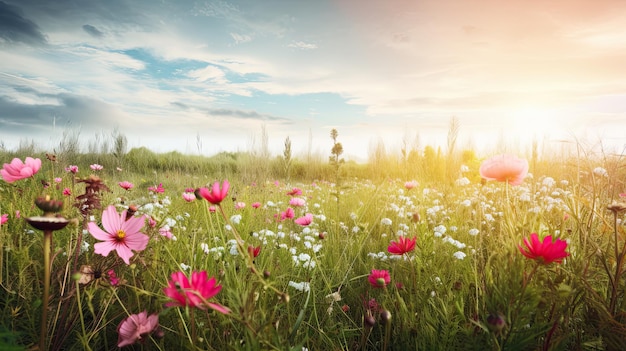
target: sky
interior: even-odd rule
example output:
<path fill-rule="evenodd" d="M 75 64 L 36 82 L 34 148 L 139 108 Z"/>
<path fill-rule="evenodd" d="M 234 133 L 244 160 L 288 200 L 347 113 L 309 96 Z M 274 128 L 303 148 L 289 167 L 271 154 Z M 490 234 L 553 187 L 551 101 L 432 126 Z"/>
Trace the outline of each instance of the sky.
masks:
<path fill-rule="evenodd" d="M 337 129 L 346 159 L 365 160 L 379 144 L 389 153 L 400 152 L 400 148 L 446 147 L 448 130 L 453 119 L 459 124 L 457 148 L 475 148 L 489 154 L 527 145 L 534 139 L 544 145 L 581 142 L 623 149 L 626 143 L 626 1 L 450 0 L 239 0 L 235 1 L 143 0 L 0 0 L 0 141 L 10 149 L 27 140 L 53 150 L 66 135 L 78 135 L 82 148 L 111 136 L 116 130 L 127 137 L 129 148 L 146 147 L 154 151 L 211 155 L 216 153 L 258 150 L 266 140 L 271 153 L 281 155 L 286 137 L 290 138 L 294 154 L 317 153 L 328 156 L 332 147 L 331 130 Z"/>

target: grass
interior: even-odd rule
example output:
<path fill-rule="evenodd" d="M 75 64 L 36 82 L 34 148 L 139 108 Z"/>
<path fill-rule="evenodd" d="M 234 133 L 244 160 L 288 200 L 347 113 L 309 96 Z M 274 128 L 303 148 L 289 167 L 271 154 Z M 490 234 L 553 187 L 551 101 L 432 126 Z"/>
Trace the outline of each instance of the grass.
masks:
<path fill-rule="evenodd" d="M 43 234 L 28 225 L 24 218 L 42 214 L 33 201 L 42 194 L 65 201 L 62 214 L 71 224 L 53 234 L 50 296 L 46 345 L 50 350 L 108 350 L 117 348 L 119 324 L 128 316 L 145 310 L 159 315 L 159 330 L 127 349 L 164 350 L 614 350 L 626 349 L 626 302 L 624 298 L 623 259 L 626 251 L 622 209 L 606 209 L 624 190 L 624 159 L 620 156 L 579 155 L 531 160 L 531 174 L 520 187 L 494 182 L 482 183 L 477 171 L 481 160 L 471 151 L 445 156 L 431 148 L 404 159 L 378 158 L 376 168 L 347 162 L 335 167 L 323 161 L 291 159 L 289 175 L 280 157 L 264 161 L 244 153 L 224 153 L 208 158 L 171 153 L 158 155 L 142 147 L 121 155 L 72 153 L 71 159 L 59 154 L 54 163 L 32 147 L 27 153 L 2 151 L 0 160 L 29 156 L 43 158 L 43 167 L 34 177 L 12 183 L 0 182 L 0 214 L 9 214 L 8 222 L 0 226 L 0 349 L 36 349 L 38 344 L 43 291 Z M 151 239 L 145 250 L 135 253 L 128 266 L 113 252 L 106 257 L 94 253 L 95 240 L 85 228 L 89 220 L 100 224 L 102 210 L 112 204 L 120 211 L 132 205 L 156 224 L 142 228 Z M 164 307 L 169 298 L 162 292 L 173 272 L 205 271 L 223 287 L 210 301 L 230 308 L 231 314 L 186 307 Z M 561 264 L 540 265 L 520 254 L 518 245 L 533 232 L 567 240 L 570 256 Z M 204 199 L 187 203 L 181 196 L 185 189 L 203 187 L 227 179 L 232 183 L 228 196 L 214 213 Z M 294 208 L 296 218 L 312 212 L 313 224 L 300 227 L 292 219 L 278 220 L 292 198 L 286 193 L 300 187 L 306 205 Z M 94 174 L 109 188 L 90 196 L 100 201 L 100 208 L 84 209 L 75 206 L 87 187 L 83 180 Z M 400 257 L 387 253 L 387 245 L 399 235 L 418 238 L 415 250 Z M 372 269 L 388 270 L 392 282 L 384 288 L 373 288 L 367 278 Z M 247 246 L 262 247 L 258 257 L 247 255 Z M 125 180 L 135 185 L 129 192 L 116 185 Z M 408 191 L 403 183 L 415 179 L 419 185 Z M 77 175 L 65 170 L 70 164 L 79 166 Z M 91 171 L 89 164 L 103 164 L 101 171 Z M 147 190 L 161 183 L 164 193 Z M 121 284 L 111 285 L 111 269 Z M 237 236 L 243 240 L 242 248 L 235 245 Z M 162 236 L 167 229 L 175 238 Z M 236 209 L 238 201 L 247 205 Z"/>

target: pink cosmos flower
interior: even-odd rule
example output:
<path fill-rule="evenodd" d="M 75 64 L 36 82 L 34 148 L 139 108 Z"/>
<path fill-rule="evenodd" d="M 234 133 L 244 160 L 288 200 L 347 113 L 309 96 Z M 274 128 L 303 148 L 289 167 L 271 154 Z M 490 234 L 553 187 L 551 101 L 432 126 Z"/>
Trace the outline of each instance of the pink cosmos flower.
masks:
<path fill-rule="evenodd" d="M 115 272 L 113 269 L 112 269 L 107 272 L 108 279 L 111 286 L 117 287 L 120 283 L 120 281 Z"/>
<path fill-rule="evenodd" d="M 70 188 L 64 188 L 63 193 L 64 196 L 71 196 L 72 193 Z"/>
<path fill-rule="evenodd" d="M 155 186 L 148 187 L 148 190 L 157 193 L 164 193 L 165 190 L 164 189 L 162 183 L 159 183 L 159 185 L 155 187 Z"/>
<path fill-rule="evenodd" d="M 168 239 L 172 239 L 173 237 L 173 233 L 171 232 L 171 228 L 167 225 L 159 229 L 159 233 L 160 235 L 165 237 Z"/>
<path fill-rule="evenodd" d="M 57 183 L 61 183 L 63 179 L 59 177 L 55 177 L 57 178 L 54 178 L 54 182 Z"/>
<path fill-rule="evenodd" d="M 200 188 L 199 192 L 201 196 L 212 204 L 216 205 L 221 203 L 227 195 L 230 185 L 228 180 L 224 180 L 221 189 L 219 182 L 215 182 L 210 191 L 207 187 Z"/>
<path fill-rule="evenodd" d="M 78 166 L 75 165 L 71 165 L 67 167 L 64 169 L 68 172 L 70 172 L 74 174 L 78 173 Z"/>
<path fill-rule="evenodd" d="M 301 217 L 298 218 L 294 220 L 294 223 L 298 224 L 302 226 L 307 226 L 311 224 L 313 219 L 313 215 L 311 213 L 307 213 L 305 216 Z"/>
<path fill-rule="evenodd" d="M 255 208 L 255 209 L 260 207 L 261 205 L 261 203 L 259 202 L 255 202 L 251 204 L 251 207 Z"/>
<path fill-rule="evenodd" d="M 521 184 L 528 173 L 529 166 L 527 160 L 518 158 L 515 155 L 503 154 L 502 155 L 498 155 L 484 161 L 481 165 L 479 171 L 481 177 L 487 180 L 494 180 L 502 182 L 507 182 L 511 185 L 517 185 Z"/>
<path fill-rule="evenodd" d="M 103 169 L 103 166 L 98 164 L 94 164 L 90 165 L 90 168 L 95 171 L 99 171 Z"/>
<path fill-rule="evenodd" d="M 41 166 L 41 160 L 38 158 L 25 157 L 25 162 L 23 162 L 18 158 L 14 158 L 9 164 L 5 163 L 0 171 L 0 174 L 4 180 L 8 183 L 12 183 L 18 180 L 25 179 L 33 176 L 40 170 Z"/>
<path fill-rule="evenodd" d="M 408 239 L 403 236 L 399 236 L 398 242 L 392 241 L 388 247 L 388 252 L 395 255 L 403 255 L 415 249 L 416 238 Z"/>
<path fill-rule="evenodd" d="M 134 186 L 133 184 L 127 181 L 123 181 L 118 183 L 119 186 L 128 191 L 129 190 L 133 188 Z"/>
<path fill-rule="evenodd" d="M 183 199 L 187 202 L 194 202 L 192 201 L 196 200 L 195 194 L 192 192 L 184 192 L 182 195 Z"/>
<path fill-rule="evenodd" d="M 117 346 L 121 348 L 122 347 L 133 344 L 137 342 L 144 342 L 151 333 L 157 329 L 158 325 L 158 314 L 151 314 L 149 317 L 146 310 L 137 314 L 132 314 L 121 322 L 117 328 L 118 334 L 118 341 Z"/>
<path fill-rule="evenodd" d="M 0 217 L 0 225 L 2 225 L 8 222 L 8 214 L 2 214 Z"/>
<path fill-rule="evenodd" d="M 246 205 L 245 202 L 236 202 L 234 207 L 235 207 L 236 210 L 239 210 L 245 208 Z"/>
<path fill-rule="evenodd" d="M 302 190 L 300 188 L 294 187 L 291 191 L 287 192 L 287 195 L 294 196 L 298 196 L 302 194 Z"/>
<path fill-rule="evenodd" d="M 290 198 L 289 205 L 297 207 L 300 207 L 305 206 L 306 203 L 304 199 L 296 197 Z"/>
<path fill-rule="evenodd" d="M 103 211 L 102 220 L 102 224 L 106 231 L 103 231 L 95 222 L 88 222 L 88 230 L 92 236 L 101 242 L 94 244 L 94 252 L 106 257 L 111 251 L 116 250 L 119 257 L 128 265 L 130 264 L 130 259 L 133 255 L 132 250 L 137 251 L 141 251 L 145 249 L 149 240 L 148 236 L 140 232 L 145 223 L 145 218 L 143 215 L 138 217 L 131 217 L 126 220 L 127 216 L 127 210 L 125 210 L 119 216 L 114 206 L 112 204 Z"/>
<path fill-rule="evenodd" d="M 414 188 L 419 185 L 418 184 L 417 181 L 413 180 L 411 181 L 406 181 L 404 185 L 407 190 L 410 190 Z"/>
<path fill-rule="evenodd" d="M 562 260 L 570 255 L 565 250 L 567 246 L 567 242 L 560 239 L 553 241 L 551 235 L 545 237 L 541 243 L 536 233 L 531 233 L 529 242 L 528 238 L 524 238 L 524 242 L 525 248 L 519 245 L 518 246 L 521 253 L 528 258 L 533 259 L 540 263 L 546 265 L 553 262 L 562 263 Z"/>
<path fill-rule="evenodd" d="M 280 220 L 290 219 L 295 217 L 295 213 L 293 209 L 289 207 L 283 212 L 281 212 L 280 216 Z"/>
<path fill-rule="evenodd" d="M 186 306 L 199 308 L 204 310 L 207 306 L 221 313 L 227 314 L 231 311 L 224 306 L 206 301 L 218 294 L 223 287 L 220 285 L 216 285 L 216 279 L 213 277 L 209 279 L 206 271 L 193 271 L 191 275 L 191 282 L 183 272 L 179 271 L 171 274 L 171 279 L 168 283 L 168 287 L 164 288 L 164 294 L 174 301 L 166 303 L 166 307 Z"/>
<path fill-rule="evenodd" d="M 387 286 L 390 282 L 390 276 L 388 271 L 386 270 L 379 270 L 373 269 L 368 277 L 368 280 L 371 285 L 375 288 L 383 288 Z"/>

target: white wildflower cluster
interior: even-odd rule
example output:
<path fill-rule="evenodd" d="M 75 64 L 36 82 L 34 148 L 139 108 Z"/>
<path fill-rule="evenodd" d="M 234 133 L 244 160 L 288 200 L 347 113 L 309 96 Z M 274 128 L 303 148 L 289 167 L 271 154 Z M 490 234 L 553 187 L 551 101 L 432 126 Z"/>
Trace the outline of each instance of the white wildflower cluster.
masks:
<path fill-rule="evenodd" d="M 296 290 L 304 292 L 308 292 L 310 289 L 310 284 L 307 282 L 299 282 L 289 281 L 288 285 L 291 287 L 295 288 Z"/>
<path fill-rule="evenodd" d="M 460 251 L 455 251 L 457 252 L 453 253 L 453 257 L 459 260 L 463 260 L 466 256 L 466 254 L 464 252 Z"/>
<path fill-rule="evenodd" d="M 469 235 L 473 236 L 477 236 L 479 234 L 479 230 L 475 228 L 473 228 L 468 231 L 468 232 Z"/>
<path fill-rule="evenodd" d="M 461 177 L 463 178 L 459 178 L 455 181 L 455 185 L 458 186 L 466 186 L 470 184 L 471 183 L 469 179 L 466 177 Z"/>
<path fill-rule="evenodd" d="M 441 237 L 446 233 L 447 229 L 446 227 L 442 225 L 439 225 L 434 228 L 434 236 L 437 237 Z"/>
<path fill-rule="evenodd" d="M 449 236 L 447 236 L 443 238 L 442 241 L 445 242 L 449 243 L 455 246 L 459 249 L 462 249 L 466 247 L 466 244 L 463 243 Z"/>
<path fill-rule="evenodd" d="M 608 173 L 607 170 L 601 167 L 595 167 L 593 171 L 594 175 L 602 177 L 608 177 Z"/>
<path fill-rule="evenodd" d="M 381 221 L 381 225 L 391 226 L 392 224 L 392 220 L 388 218 L 382 218 Z"/>

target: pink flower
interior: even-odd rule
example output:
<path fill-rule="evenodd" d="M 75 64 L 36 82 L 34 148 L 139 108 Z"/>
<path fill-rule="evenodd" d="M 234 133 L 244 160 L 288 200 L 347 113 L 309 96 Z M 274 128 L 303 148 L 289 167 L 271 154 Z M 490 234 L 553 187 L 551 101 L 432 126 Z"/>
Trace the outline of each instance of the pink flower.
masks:
<path fill-rule="evenodd" d="M 54 178 L 54 182 L 57 183 L 63 182 L 62 181 L 63 179 L 59 177 L 55 177 L 57 178 Z"/>
<path fill-rule="evenodd" d="M 145 249 L 149 240 L 148 236 L 140 232 L 145 223 L 145 216 L 133 217 L 127 219 L 127 210 L 125 210 L 119 216 L 114 206 L 110 205 L 107 209 L 103 211 L 102 220 L 102 224 L 106 231 L 104 231 L 93 222 L 88 222 L 88 229 L 92 236 L 101 242 L 94 244 L 94 252 L 106 257 L 111 251 L 116 250 L 120 258 L 128 265 L 133 254 L 132 250 L 137 251 L 141 251 Z"/>
<path fill-rule="evenodd" d="M 298 224 L 302 226 L 307 226 L 311 224 L 313 219 L 313 215 L 311 213 L 307 213 L 305 216 L 298 218 L 294 220 L 294 223 Z"/>
<path fill-rule="evenodd" d="M 290 199 L 289 204 L 289 205 L 297 207 L 300 207 L 305 206 L 306 203 L 304 199 L 295 197 L 294 197 Z"/>
<path fill-rule="evenodd" d="M 149 227 L 153 228 L 156 227 L 157 223 L 157 222 L 153 217 L 149 217 L 148 219 L 148 223 Z"/>
<path fill-rule="evenodd" d="M 21 212 L 18 210 L 16 210 L 15 214 L 17 219 L 21 218 Z"/>
<path fill-rule="evenodd" d="M 8 222 L 8 214 L 2 214 L 0 217 L 0 225 L 2 225 Z"/>
<path fill-rule="evenodd" d="M 78 166 L 75 165 L 71 165 L 67 167 L 64 169 L 68 172 L 70 172 L 74 174 L 78 173 Z"/>
<path fill-rule="evenodd" d="M 260 207 L 261 205 L 261 203 L 259 202 L 255 202 L 251 204 L 251 207 L 255 208 L 255 209 Z"/>
<path fill-rule="evenodd" d="M 206 301 L 218 294 L 222 290 L 222 285 L 216 285 L 216 279 L 213 277 L 209 279 L 206 271 L 195 271 L 191 273 L 191 282 L 184 273 L 179 271 L 172 274 L 168 286 L 164 290 L 165 295 L 174 301 L 166 303 L 165 307 L 174 307 L 178 306 L 183 307 L 187 306 L 192 307 L 197 307 L 201 309 L 205 309 L 209 307 L 221 313 L 228 314 L 231 310 L 221 305 Z"/>
<path fill-rule="evenodd" d="M 524 238 L 524 242 L 525 248 L 519 245 L 518 246 L 521 253 L 528 258 L 533 259 L 542 264 L 549 264 L 553 262 L 562 263 L 562 260 L 570 255 L 570 254 L 565 251 L 568 243 L 560 239 L 552 240 L 552 236 L 546 236 L 540 243 L 537 233 L 531 233 L 529 242 L 528 238 Z"/>
<path fill-rule="evenodd" d="M 235 205 L 235 209 L 238 210 L 245 208 L 246 204 L 243 202 L 236 202 Z"/>
<path fill-rule="evenodd" d="M 373 269 L 368 277 L 368 280 L 371 285 L 375 288 L 383 288 L 387 286 L 390 282 L 390 276 L 388 271 L 386 270 L 377 270 Z"/>
<path fill-rule="evenodd" d="M 484 161 L 481 165 L 479 171 L 481 177 L 487 180 L 494 180 L 502 182 L 507 182 L 511 185 L 517 185 L 521 184 L 528 173 L 529 166 L 527 160 L 518 158 L 515 156 L 507 154 L 501 154 L 503 155 L 498 155 Z"/>
<path fill-rule="evenodd" d="M 205 187 L 200 188 L 199 192 L 201 196 L 212 204 L 216 205 L 221 203 L 227 195 L 230 185 L 228 181 L 224 179 L 221 190 L 219 182 L 214 183 L 211 190 Z"/>
<path fill-rule="evenodd" d="M 295 217 L 295 213 L 293 209 L 289 207 L 283 212 L 281 212 L 280 216 L 280 220 L 290 219 Z"/>
<path fill-rule="evenodd" d="M 287 192 L 287 195 L 293 196 L 297 196 L 302 194 L 302 190 L 296 187 L 294 187 L 291 191 Z"/>
<path fill-rule="evenodd" d="M 98 164 L 94 164 L 90 165 L 90 168 L 95 171 L 99 171 L 103 169 L 103 166 Z"/>
<path fill-rule="evenodd" d="M 115 272 L 113 269 L 112 269 L 107 272 L 108 279 L 111 286 L 117 287 L 120 283 L 120 281 Z"/>
<path fill-rule="evenodd" d="M 64 188 L 63 193 L 64 196 L 71 196 L 72 193 L 70 188 Z"/>
<path fill-rule="evenodd" d="M 171 239 L 173 238 L 173 234 L 170 227 L 166 225 L 166 226 L 163 227 L 159 229 L 159 234 L 162 236 L 166 237 L 167 239 Z"/>
<path fill-rule="evenodd" d="M 215 213 L 217 209 L 216 208 L 214 205 L 210 205 L 212 206 L 209 206 L 209 212 L 211 213 Z"/>
<path fill-rule="evenodd" d="M 148 187 L 148 190 L 157 193 L 164 193 L 164 189 L 162 183 L 159 183 L 159 185 L 155 187 L 154 186 Z"/>
<path fill-rule="evenodd" d="M 118 185 L 122 188 L 128 191 L 129 190 L 133 188 L 134 186 L 133 184 L 127 181 L 123 181 L 118 183 Z"/>
<path fill-rule="evenodd" d="M 417 181 L 413 180 L 411 181 L 406 181 L 404 185 L 407 190 L 410 190 L 414 188 L 419 185 L 418 184 Z"/>
<path fill-rule="evenodd" d="M 25 179 L 33 176 L 40 170 L 41 166 L 41 160 L 38 158 L 34 159 L 30 157 L 26 157 L 24 163 L 18 158 L 13 159 L 10 164 L 5 163 L 2 170 L 0 170 L 0 174 L 4 180 L 8 183 L 12 183 L 18 180 Z"/>
<path fill-rule="evenodd" d="M 196 200 L 195 194 L 192 192 L 184 192 L 182 195 L 183 199 L 187 202 L 194 202 L 192 201 Z"/>
<path fill-rule="evenodd" d="M 121 322 L 117 328 L 118 334 L 118 341 L 117 345 L 119 348 L 136 343 L 145 341 L 150 334 L 157 329 L 158 323 L 158 314 L 147 315 L 147 311 L 143 311 L 138 314 L 132 314 Z"/>
<path fill-rule="evenodd" d="M 396 242 L 392 241 L 388 247 L 388 252 L 395 255 L 403 255 L 415 249 L 416 238 L 408 239 L 403 236 L 399 236 L 398 241 Z"/>

